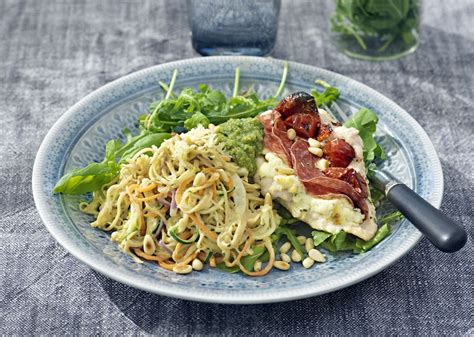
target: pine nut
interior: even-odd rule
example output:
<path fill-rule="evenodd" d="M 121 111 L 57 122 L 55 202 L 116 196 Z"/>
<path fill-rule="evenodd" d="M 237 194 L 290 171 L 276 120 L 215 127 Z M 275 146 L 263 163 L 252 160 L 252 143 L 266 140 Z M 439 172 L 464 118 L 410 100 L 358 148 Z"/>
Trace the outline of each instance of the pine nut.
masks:
<path fill-rule="evenodd" d="M 298 236 L 297 238 L 298 242 L 302 245 L 304 245 L 306 241 L 306 237 L 304 236 Z"/>
<path fill-rule="evenodd" d="M 254 265 L 254 271 L 257 272 L 261 270 L 262 265 L 262 261 L 258 259 L 257 259 Z"/>
<path fill-rule="evenodd" d="M 309 137 L 308 142 L 310 146 L 310 147 L 314 147 L 319 148 L 321 147 L 321 143 L 315 139 L 311 138 L 310 139 Z"/>
<path fill-rule="evenodd" d="M 322 149 L 314 147 L 310 147 L 309 146 L 308 151 L 311 153 L 319 157 L 322 157 L 323 153 Z"/>
<path fill-rule="evenodd" d="M 285 270 L 285 271 L 289 269 L 290 267 L 290 266 L 287 262 L 281 261 L 275 261 L 274 263 L 274 267 L 281 270 Z"/>
<path fill-rule="evenodd" d="M 291 128 L 287 130 L 287 135 L 288 139 L 293 140 L 296 138 L 296 131 L 293 129 Z"/>
<path fill-rule="evenodd" d="M 265 200 L 264 198 L 265 205 L 269 205 L 271 206 L 273 202 L 272 203 L 272 198 L 270 193 L 266 193 L 265 196 Z"/>
<path fill-rule="evenodd" d="M 324 171 L 328 169 L 329 167 L 329 163 L 327 159 L 321 158 L 315 164 L 316 168 L 317 168 L 322 171 Z"/>
<path fill-rule="evenodd" d="M 308 253 L 309 257 L 313 259 L 314 261 L 319 262 L 325 262 L 326 260 L 325 256 L 319 251 L 316 249 L 311 249 Z"/>
<path fill-rule="evenodd" d="M 278 173 L 288 175 L 292 175 L 294 174 L 294 170 L 292 168 L 286 167 L 278 167 L 276 170 Z"/>
<path fill-rule="evenodd" d="M 285 262 L 290 263 L 291 261 L 291 259 L 289 255 L 285 253 L 281 253 L 280 255 L 280 259 Z"/>
<path fill-rule="evenodd" d="M 315 262 L 312 258 L 308 257 L 304 259 L 302 263 L 304 268 L 308 269 L 312 267 L 313 266 Z"/>
<path fill-rule="evenodd" d="M 198 259 L 194 259 L 192 262 L 192 269 L 196 270 L 197 271 L 201 271 L 203 268 L 203 263 Z"/>
<path fill-rule="evenodd" d="M 153 255 L 155 251 L 156 247 L 155 243 L 151 235 L 147 234 L 148 235 L 145 235 L 143 243 L 143 249 L 145 253 L 149 255 Z"/>
<path fill-rule="evenodd" d="M 301 255 L 295 250 L 293 250 L 291 254 L 291 258 L 293 262 L 300 262 L 302 259 Z"/>
<path fill-rule="evenodd" d="M 289 251 L 291 247 L 291 243 L 289 242 L 285 242 L 285 243 L 281 245 L 280 250 L 279 248 L 280 253 L 288 253 L 288 251 Z"/>
<path fill-rule="evenodd" d="M 193 182 L 193 186 L 200 186 L 204 184 L 206 180 L 206 177 L 204 173 L 200 172 L 198 173 L 197 173 L 195 177 Z"/>
<path fill-rule="evenodd" d="M 307 238 L 306 242 L 305 243 L 305 248 L 308 253 L 311 249 L 315 248 L 314 247 L 314 242 L 312 238 Z"/>
<path fill-rule="evenodd" d="M 209 261 L 209 265 L 212 267 L 216 267 L 216 261 L 214 256 L 212 256 Z"/>
<path fill-rule="evenodd" d="M 187 274 L 191 273 L 193 268 L 189 265 L 179 265 L 179 264 L 173 267 L 173 271 L 178 274 Z"/>

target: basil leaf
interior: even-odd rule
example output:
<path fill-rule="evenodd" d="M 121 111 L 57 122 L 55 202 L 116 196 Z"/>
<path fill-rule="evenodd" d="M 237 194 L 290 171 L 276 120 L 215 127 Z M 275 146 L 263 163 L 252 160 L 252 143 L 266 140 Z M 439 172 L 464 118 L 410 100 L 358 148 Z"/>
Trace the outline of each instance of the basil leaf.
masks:
<path fill-rule="evenodd" d="M 142 149 L 155 145 L 155 146 L 159 147 L 163 141 L 170 138 L 172 136 L 168 133 L 151 133 L 153 134 L 148 134 L 135 140 L 132 139 L 130 142 L 125 145 L 127 149 L 121 156 L 120 162 L 124 162 L 126 160 L 131 158 Z"/>
<path fill-rule="evenodd" d="M 105 184 L 113 180 L 118 173 L 118 167 L 111 165 L 107 162 L 102 162 L 100 163 L 92 163 L 84 168 L 74 170 L 66 174 L 59 180 L 54 189 L 54 193 L 75 194 L 86 194 L 84 193 L 95 191 L 99 189 Z"/>

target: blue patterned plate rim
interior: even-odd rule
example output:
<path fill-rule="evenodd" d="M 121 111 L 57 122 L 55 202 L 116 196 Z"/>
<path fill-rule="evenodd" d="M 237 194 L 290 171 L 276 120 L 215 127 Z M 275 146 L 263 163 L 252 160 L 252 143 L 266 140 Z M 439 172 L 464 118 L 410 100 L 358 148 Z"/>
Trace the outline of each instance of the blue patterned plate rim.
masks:
<path fill-rule="evenodd" d="M 178 298 L 206 302 L 237 304 L 249 304 L 288 301 L 323 294 L 346 287 L 361 281 L 379 272 L 395 262 L 407 253 L 415 246 L 422 236 L 407 220 L 405 226 L 409 226 L 408 233 L 402 241 L 364 268 L 351 268 L 350 272 L 334 278 L 327 284 L 306 284 L 302 287 L 285 291 L 262 289 L 259 293 L 236 288 L 232 291 L 191 289 L 185 291 L 177 284 L 169 283 L 165 284 L 142 277 L 138 273 L 114 266 L 96 252 L 87 250 L 78 244 L 72 234 L 64 229 L 63 220 L 56 214 L 54 204 L 58 199 L 53 198 L 51 192 L 51 176 L 56 177 L 63 172 L 49 172 L 45 169 L 51 165 L 51 159 L 61 162 L 60 166 L 63 170 L 66 153 L 54 154 L 50 157 L 52 151 L 58 143 L 64 143 L 64 148 L 69 149 L 78 139 L 81 131 L 77 131 L 65 140 L 59 139 L 68 123 L 82 121 L 84 129 L 85 122 L 80 120 L 80 113 L 95 103 L 110 99 L 111 93 L 121 90 L 129 96 L 137 93 L 137 88 L 130 88 L 130 83 L 134 82 L 138 83 L 145 82 L 146 77 L 154 74 L 163 73 L 191 65 L 201 67 L 214 64 L 229 65 L 229 69 L 238 64 L 249 64 L 265 67 L 283 67 L 283 60 L 243 56 L 217 56 L 182 60 L 159 65 L 132 73 L 103 86 L 82 99 L 72 107 L 55 123 L 46 136 L 38 151 L 33 168 L 32 181 L 33 194 L 37 209 L 47 229 L 58 242 L 75 257 L 97 271 L 116 281 L 150 292 Z M 370 98 L 366 105 L 370 108 L 380 105 L 386 108 L 415 133 L 418 139 L 425 165 L 430 171 L 422 173 L 430 176 L 424 196 L 435 208 L 441 205 L 443 190 L 443 177 L 441 165 L 433 145 L 420 125 L 404 110 L 392 101 L 375 90 L 345 76 L 320 68 L 293 62 L 289 62 L 290 69 L 316 74 L 324 78 L 330 78 L 333 84 L 362 95 L 364 99 Z M 102 112 L 107 107 L 101 107 Z"/>

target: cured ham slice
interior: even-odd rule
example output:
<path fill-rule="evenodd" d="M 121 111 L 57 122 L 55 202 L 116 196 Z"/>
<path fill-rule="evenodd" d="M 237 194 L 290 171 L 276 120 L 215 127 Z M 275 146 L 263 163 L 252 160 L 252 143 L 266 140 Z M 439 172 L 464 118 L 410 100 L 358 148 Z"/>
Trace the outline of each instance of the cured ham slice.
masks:
<path fill-rule="evenodd" d="M 366 215 L 368 214 L 368 208 L 364 196 L 360 193 L 347 181 L 327 176 L 321 171 L 315 168 L 316 161 L 321 159 L 318 159 L 308 151 L 308 143 L 301 139 L 297 139 L 291 147 L 291 152 L 293 168 L 308 192 L 313 195 L 320 196 L 331 194 L 342 194 L 346 196 Z"/>
<path fill-rule="evenodd" d="M 325 125 L 321 126 L 321 121 L 315 102 L 310 95 L 303 93 L 297 93 L 289 96 L 281 101 L 279 105 L 272 111 L 258 117 L 263 125 L 265 134 L 264 140 L 266 149 L 276 154 L 289 166 L 293 168 L 309 194 L 316 196 L 336 195 L 343 196 L 350 200 L 353 205 L 359 208 L 367 219 L 369 211 L 366 199 L 368 195 L 367 190 L 367 185 L 364 178 L 352 169 L 346 168 L 355 156 L 354 149 L 346 141 L 339 139 L 333 139 L 324 146 L 326 159 L 332 167 L 328 170 L 324 171 L 317 168 L 317 162 L 322 159 L 314 155 L 308 150 L 309 146 L 307 138 L 318 138 L 318 133 L 321 127 L 321 132 L 325 134 L 324 139 L 328 138 L 333 128 Z M 297 136 L 294 140 L 288 137 L 287 130 L 292 127 L 296 130 Z"/>

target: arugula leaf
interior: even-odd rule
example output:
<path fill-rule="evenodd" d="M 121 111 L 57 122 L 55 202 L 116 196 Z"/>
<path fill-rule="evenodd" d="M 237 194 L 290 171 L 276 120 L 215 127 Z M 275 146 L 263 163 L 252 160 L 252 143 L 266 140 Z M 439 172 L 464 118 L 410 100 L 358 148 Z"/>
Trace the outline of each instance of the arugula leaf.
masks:
<path fill-rule="evenodd" d="M 255 265 L 256 260 L 263 256 L 263 255 L 266 251 L 266 248 L 263 246 L 257 246 L 253 248 L 253 253 L 250 255 L 245 256 L 241 258 L 241 263 L 243 267 L 249 271 L 253 271 L 254 263 Z"/>
<path fill-rule="evenodd" d="M 325 241 L 321 243 L 322 247 L 332 252 L 345 251 L 352 250 L 355 248 L 355 244 L 356 240 L 352 237 L 347 234 L 346 232 L 341 230 L 337 233 L 332 235 Z"/>
<path fill-rule="evenodd" d="M 367 166 L 371 162 L 377 157 L 384 160 L 385 156 L 383 150 L 379 144 L 375 140 L 373 136 L 376 130 L 376 125 L 378 121 L 377 117 L 373 111 L 366 108 L 363 108 L 358 111 L 348 120 L 343 124 L 347 127 L 352 127 L 357 129 L 362 140 L 364 145 L 363 154 Z"/>
<path fill-rule="evenodd" d="M 332 234 L 320 231 L 312 231 L 315 246 L 320 245 L 332 252 L 344 251 L 351 250 L 355 253 L 363 253 L 369 250 L 379 243 L 389 235 L 391 231 L 390 230 L 389 224 L 401 219 L 403 216 L 399 211 L 395 211 L 381 218 L 380 222 L 385 224 L 379 228 L 373 238 L 367 241 L 355 237 L 343 231 L 341 231 L 333 235 Z"/>
<path fill-rule="evenodd" d="M 200 112 L 196 112 L 189 118 L 184 121 L 184 126 L 187 130 L 191 130 L 199 125 L 203 125 L 201 126 L 206 127 L 209 125 L 209 121 L 207 117 L 203 114 Z"/>
<path fill-rule="evenodd" d="M 259 99 L 257 95 L 250 89 L 239 95 L 240 68 L 236 69 L 234 88 L 232 97 L 227 99 L 223 92 L 212 89 L 204 84 L 200 84 L 197 91 L 192 88 L 185 88 L 177 95 L 171 95 L 172 85 L 176 79 L 175 73 L 173 73 L 173 80 L 169 87 L 164 83 L 160 83 L 160 85 L 166 93 L 165 99 L 151 103 L 149 111 L 150 115 L 140 120 L 141 128 L 154 132 L 171 132 L 178 126 L 184 126 L 188 130 L 196 126 L 200 123 L 204 125 L 211 123 L 217 125 L 225 122 L 230 119 L 254 117 L 260 113 L 274 106 L 277 102 L 278 97 L 284 86 L 288 71 L 288 65 L 285 61 L 281 82 L 274 96 L 267 99 Z"/>
<path fill-rule="evenodd" d="M 403 215 L 400 211 L 394 211 L 380 218 L 379 221 L 381 223 L 388 223 L 390 224 L 399 220 L 403 219 L 404 216 Z"/>
<path fill-rule="evenodd" d="M 386 223 L 378 229 L 375 235 L 371 240 L 365 241 L 358 238 L 355 243 L 354 252 L 359 253 L 363 253 L 369 250 L 379 243 L 389 235 L 391 231 L 389 225 Z"/>
<path fill-rule="evenodd" d="M 390 1 L 370 0 L 336 0 L 336 7 L 335 11 L 330 18 L 330 27 L 331 31 L 341 34 L 343 37 L 354 38 L 363 50 L 367 50 L 366 40 L 373 42 L 376 35 L 380 36 L 378 51 L 382 52 L 386 49 L 395 41 L 399 41 L 407 45 L 412 45 L 415 41 L 413 30 L 419 26 L 420 20 L 419 9 L 420 11 L 420 0 L 394 0 Z"/>
<path fill-rule="evenodd" d="M 319 245 L 332 235 L 332 234 L 327 232 L 316 230 L 314 231 L 312 231 L 312 233 L 314 244 L 315 247 L 319 246 Z"/>
<path fill-rule="evenodd" d="M 237 265 L 236 265 L 232 267 L 227 267 L 224 262 L 222 262 L 218 264 L 217 263 L 216 267 L 221 270 L 231 273 L 236 273 L 240 271 L 240 267 Z"/>
<path fill-rule="evenodd" d="M 338 99 L 340 95 L 340 91 L 337 88 L 333 87 L 326 82 L 322 80 L 316 80 L 315 83 L 321 85 L 324 89 L 323 93 L 319 93 L 316 89 L 311 90 L 311 94 L 314 98 L 316 102 L 318 107 L 325 105 L 329 107 L 331 106 L 334 101 Z"/>

